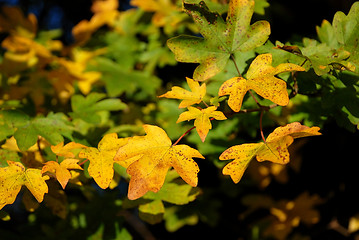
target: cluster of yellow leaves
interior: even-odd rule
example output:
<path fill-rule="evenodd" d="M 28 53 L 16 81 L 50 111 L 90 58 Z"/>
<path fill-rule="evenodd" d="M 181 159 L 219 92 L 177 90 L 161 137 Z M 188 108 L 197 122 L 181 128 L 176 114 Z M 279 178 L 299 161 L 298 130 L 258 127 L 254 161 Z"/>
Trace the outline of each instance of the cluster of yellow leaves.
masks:
<path fill-rule="evenodd" d="M 93 71 L 86 71 L 87 65 L 91 59 L 106 52 L 105 48 L 90 52 L 83 50 L 79 47 L 86 43 L 90 38 L 94 32 L 104 25 L 113 26 L 119 15 L 118 9 L 118 1 L 110 0 L 105 1 L 94 1 L 92 7 L 94 14 L 90 20 L 83 20 L 73 28 L 73 34 L 76 42 L 71 46 L 65 48 L 60 40 L 50 40 L 40 43 L 36 41 L 37 32 L 37 19 L 32 13 L 25 17 L 23 13 L 19 8 L 2 6 L 0 10 L 0 32 L 9 33 L 9 36 L 2 41 L 1 45 L 6 51 L 0 67 L 1 74 L 5 76 L 10 86 L 9 90 L 3 93 L 10 99 L 21 99 L 29 95 L 38 107 L 44 104 L 45 96 L 50 90 L 45 87 L 44 81 L 49 82 L 55 90 L 57 96 L 60 101 L 65 102 L 74 94 L 74 86 L 76 83 L 83 94 L 88 94 L 91 90 L 91 86 L 100 79 L 102 73 Z M 37 71 L 27 71 L 26 76 L 27 80 L 20 85 L 17 84 L 20 76 L 24 76 L 24 70 L 35 69 Z M 31 86 L 38 86 L 36 89 Z"/>
<path fill-rule="evenodd" d="M 223 168 L 223 175 L 229 175 L 235 183 L 238 183 L 242 177 L 244 172 L 248 166 L 249 163 L 255 156 L 258 162 L 269 161 L 280 164 L 286 164 L 290 161 L 289 156 L 288 147 L 293 143 L 294 139 L 303 137 L 320 135 L 318 126 L 310 128 L 302 125 L 298 122 L 294 122 L 285 126 L 276 128 L 267 138 L 265 142 L 258 143 L 237 145 L 229 148 L 222 153 L 219 158 L 221 160 L 226 160 L 235 159 Z"/>

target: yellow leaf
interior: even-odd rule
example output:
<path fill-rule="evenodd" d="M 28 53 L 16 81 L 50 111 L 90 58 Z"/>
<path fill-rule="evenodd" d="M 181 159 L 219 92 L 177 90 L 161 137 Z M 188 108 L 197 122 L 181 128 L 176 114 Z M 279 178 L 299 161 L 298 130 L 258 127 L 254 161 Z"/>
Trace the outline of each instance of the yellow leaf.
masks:
<path fill-rule="evenodd" d="M 233 181 L 233 182 L 237 183 L 239 182 L 248 166 L 249 162 L 252 160 L 261 144 L 262 143 L 256 143 L 252 144 L 246 144 L 238 145 L 231 147 L 223 152 L 218 159 L 222 160 L 226 160 L 235 159 L 235 160 L 229 163 L 224 167 L 222 171 L 224 175 L 230 175 L 230 176 Z"/>
<path fill-rule="evenodd" d="M 114 165 L 114 157 L 116 153 L 119 148 L 127 143 L 127 138 L 118 139 L 117 133 L 112 133 L 110 134 L 106 134 L 99 143 L 97 148 L 90 147 L 84 149 L 80 152 L 79 157 L 86 158 L 90 160 L 90 164 L 88 170 L 90 176 L 94 178 L 95 182 L 103 189 L 106 189 L 110 184 L 114 174 L 113 163 Z"/>
<path fill-rule="evenodd" d="M 25 185 L 31 192 L 38 202 L 42 202 L 43 200 L 44 194 L 48 192 L 48 188 L 45 180 L 49 180 L 49 176 L 42 176 L 41 170 L 37 169 L 30 168 L 25 170 L 25 167 L 19 162 L 7 161 L 9 167 L 0 168 L 0 210 L 7 204 L 12 204 L 15 200 L 22 186 Z"/>
<path fill-rule="evenodd" d="M 225 166 L 222 171 L 224 175 L 229 175 L 235 183 L 239 182 L 250 161 L 251 161 L 255 156 L 258 162 L 266 161 L 270 161 L 274 163 L 286 164 L 290 161 L 288 148 L 292 143 L 295 138 L 300 138 L 309 136 L 322 135 L 318 132 L 320 127 L 314 127 L 310 128 L 302 125 L 298 121 L 285 126 L 276 128 L 268 137 L 265 143 L 243 144 L 234 146 L 224 151 L 219 158 L 221 160 L 226 160 L 235 159 Z"/>
<path fill-rule="evenodd" d="M 0 10 L 0 32 L 7 32 L 11 34 L 12 35 L 17 35 L 22 36 L 28 38 L 34 38 L 37 30 L 37 20 L 34 14 L 29 14 L 26 18 L 24 15 L 21 9 L 17 7 L 2 6 Z"/>
<path fill-rule="evenodd" d="M 168 92 L 158 97 L 174 98 L 175 99 L 182 99 L 184 100 L 180 103 L 179 108 L 183 108 L 196 104 L 200 103 L 203 99 L 206 93 L 206 85 L 205 83 L 200 86 L 198 82 L 192 79 L 186 77 L 186 79 L 191 91 L 186 90 L 180 87 L 174 86 L 176 87 L 172 87 L 171 91 Z"/>
<path fill-rule="evenodd" d="M 263 54 L 256 57 L 251 64 L 246 75 L 246 79 L 242 77 L 237 77 L 230 79 L 223 83 L 219 90 L 218 96 L 229 95 L 228 105 L 231 109 L 236 112 L 240 111 L 243 99 L 246 92 L 252 89 L 263 98 L 268 99 L 277 104 L 283 106 L 287 105 L 289 101 L 286 82 L 274 76 L 283 72 L 304 71 L 306 70 L 304 68 L 292 63 L 285 63 L 281 64 L 276 67 L 271 66 L 272 62 L 272 54 Z"/>
<path fill-rule="evenodd" d="M 93 33 L 103 26 L 106 25 L 112 26 L 117 17 L 118 17 L 119 13 L 117 10 L 111 10 L 107 11 L 102 11 L 95 13 L 89 21 L 88 20 L 84 20 L 80 21 L 77 25 L 73 27 L 72 32 L 76 42 L 75 45 L 84 45 L 91 37 Z"/>
<path fill-rule="evenodd" d="M 95 0 L 92 2 L 91 11 L 94 13 L 109 11 L 118 9 L 119 5 L 119 1 L 117 0 Z"/>
<path fill-rule="evenodd" d="M 55 146 L 51 146 L 51 150 L 58 156 L 60 156 L 68 158 L 74 158 L 75 156 L 75 155 L 71 150 L 83 148 L 87 148 L 87 146 L 83 145 L 78 143 L 72 142 L 69 143 L 64 146 L 64 142 L 61 142 Z"/>
<path fill-rule="evenodd" d="M 188 111 L 181 113 L 176 123 L 181 122 L 187 120 L 195 119 L 194 124 L 196 128 L 197 133 L 198 133 L 203 143 L 210 129 L 212 129 L 210 118 L 213 118 L 217 120 L 223 120 L 227 119 L 224 114 L 220 111 L 216 111 L 217 107 L 213 106 L 212 106 L 205 109 L 200 110 L 200 109 L 193 107 L 188 107 Z"/>
<path fill-rule="evenodd" d="M 171 141 L 164 130 L 156 126 L 148 125 L 144 125 L 143 127 L 147 135 L 143 136 L 136 136 L 128 139 L 128 143 L 119 149 L 115 157 L 115 162 L 116 162 L 123 166 L 128 166 L 127 171 L 131 177 L 128 194 L 128 198 L 132 200 L 139 198 L 149 191 L 158 192 L 163 185 L 167 172 L 172 166 L 182 178 L 186 182 L 193 187 L 197 186 L 198 179 L 197 174 L 199 170 L 197 163 L 191 158 L 204 158 L 198 151 L 186 145 L 177 145 L 173 146 Z"/>
<path fill-rule="evenodd" d="M 61 185 L 64 190 L 69 180 L 72 177 L 70 171 L 67 169 L 77 169 L 82 170 L 82 168 L 77 164 L 79 160 L 77 159 L 64 159 L 60 164 L 54 161 L 50 161 L 46 162 L 42 169 L 41 173 L 44 173 L 48 171 L 56 174 L 56 178 Z"/>

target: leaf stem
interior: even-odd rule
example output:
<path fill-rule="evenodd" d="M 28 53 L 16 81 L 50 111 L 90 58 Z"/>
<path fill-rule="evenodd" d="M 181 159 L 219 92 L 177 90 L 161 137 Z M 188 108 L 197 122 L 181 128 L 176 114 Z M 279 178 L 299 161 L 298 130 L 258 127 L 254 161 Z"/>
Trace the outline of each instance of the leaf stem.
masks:
<path fill-rule="evenodd" d="M 264 142 L 265 144 L 266 142 L 266 140 L 264 136 L 262 123 L 264 111 L 263 108 L 260 113 L 260 130 L 261 136 Z"/>
<path fill-rule="evenodd" d="M 77 164 L 81 166 L 84 164 L 89 160 L 87 159 L 86 159 L 80 163 Z"/>
<path fill-rule="evenodd" d="M 195 128 L 197 127 L 194 126 L 189 129 L 183 134 L 179 137 L 177 141 L 173 144 L 171 145 L 173 146 L 177 145 L 181 139 L 185 136 L 191 131 Z"/>
<path fill-rule="evenodd" d="M 230 56 L 234 64 L 237 71 L 239 77 L 243 77 L 242 76 L 240 72 L 235 59 L 233 54 L 230 55 Z"/>

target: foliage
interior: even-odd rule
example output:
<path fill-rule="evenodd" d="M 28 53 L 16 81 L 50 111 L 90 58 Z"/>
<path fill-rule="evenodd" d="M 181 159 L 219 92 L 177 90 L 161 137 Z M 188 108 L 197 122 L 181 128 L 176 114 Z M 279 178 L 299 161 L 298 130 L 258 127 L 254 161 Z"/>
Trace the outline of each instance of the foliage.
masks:
<path fill-rule="evenodd" d="M 317 40 L 306 37 L 294 44 L 269 41 L 270 23 L 265 20 L 254 20 L 270 6 L 266 0 L 196 1 L 132 0 L 131 5 L 137 7 L 120 11 L 117 0 L 92 2 L 92 18 L 79 21 L 72 29 L 74 43 L 66 45 L 61 40 L 62 30 L 42 30 L 34 14 L 27 14 L 17 7 L 1 6 L 0 19 L 0 31 L 3 35 L 0 63 L 0 207 L 3 221 L 11 221 L 15 208 L 26 209 L 30 226 L 50 220 L 58 222 L 52 229 L 41 228 L 46 237 L 68 238 L 81 236 L 90 239 L 132 239 L 136 234 L 143 235 L 150 234 L 138 226 L 144 222 L 133 222 L 134 208 L 143 221 L 153 224 L 165 221 L 167 232 L 175 231 L 186 225 L 195 225 L 200 221 L 215 227 L 220 203 L 216 196 L 240 197 L 243 210 L 239 215 L 244 222 L 257 213 L 256 222 L 248 224 L 258 227 L 258 236 L 252 232 L 242 235 L 250 239 L 298 239 L 294 228 L 319 223 L 321 215 L 316 207 L 325 201 L 319 196 L 305 192 L 297 192 L 289 199 L 278 200 L 264 194 L 255 195 L 242 189 L 266 189 L 273 179 L 284 184 L 289 180 L 282 175 L 290 160 L 291 147 L 296 146 L 294 139 L 320 135 L 319 130 L 333 119 L 341 126 L 353 131 L 359 129 L 359 1 L 353 4 L 348 14 L 336 12 L 332 24 L 325 19 L 317 29 Z M 201 181 L 202 163 L 216 169 L 210 177 L 218 180 L 218 190 Z M 357 231 L 357 213 L 352 213 L 348 235 Z M 260 165 L 249 164 L 255 157 L 258 162 L 269 161 Z M 199 64 L 194 70 L 186 64 L 179 62 Z M 259 216 L 264 208 L 268 212 L 264 217 Z M 13 234 L 4 230 L 4 236 Z M 106 208 L 101 213 L 101 206 L 105 204 Z"/>

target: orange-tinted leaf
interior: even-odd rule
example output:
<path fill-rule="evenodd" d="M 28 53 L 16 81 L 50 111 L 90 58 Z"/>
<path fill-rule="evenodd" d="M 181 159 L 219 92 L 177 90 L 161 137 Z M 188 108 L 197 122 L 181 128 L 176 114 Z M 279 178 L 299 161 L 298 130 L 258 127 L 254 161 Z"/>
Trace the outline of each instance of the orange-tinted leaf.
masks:
<path fill-rule="evenodd" d="M 147 135 L 145 136 L 136 136 L 128 139 L 128 143 L 119 149 L 115 157 L 115 162 L 116 162 L 123 166 L 128 166 L 127 171 L 131 177 L 129 187 L 128 198 L 133 200 L 143 196 L 146 192 L 151 191 L 156 192 L 160 190 L 164 182 L 166 174 L 170 167 L 173 167 L 186 183 L 192 186 L 196 186 L 198 181 L 197 174 L 199 170 L 197 163 L 191 158 L 204 158 L 198 151 L 186 145 L 177 145 L 173 146 L 171 141 L 164 130 L 156 126 L 148 125 L 143 125 L 144 129 Z"/>
<path fill-rule="evenodd" d="M 51 146 L 51 150 L 58 156 L 60 156 L 68 158 L 74 158 L 75 156 L 75 155 L 71 150 L 84 148 L 88 147 L 84 145 L 78 143 L 72 142 L 69 143 L 64 146 L 64 142 L 61 142 L 55 146 Z"/>
<path fill-rule="evenodd" d="M 266 161 L 270 161 L 274 163 L 286 164 L 290 161 L 288 147 L 291 145 L 295 138 L 320 135 L 319 131 L 319 127 L 310 127 L 304 126 L 297 122 L 294 122 L 285 126 L 276 128 L 268 137 L 265 143 L 245 144 L 233 146 L 222 153 L 219 158 L 221 160 L 226 160 L 235 159 L 225 166 L 222 171 L 224 175 L 230 175 L 235 184 L 239 182 L 250 161 L 255 157 L 259 162 Z"/>
<path fill-rule="evenodd" d="M 48 188 L 45 180 L 49 180 L 49 176 L 42 176 L 41 170 L 37 169 L 30 168 L 25 170 L 25 167 L 19 162 L 7 161 L 9 167 L 0 168 L 0 209 L 2 209 L 5 205 L 13 203 L 22 186 L 25 185 L 31 192 L 38 202 L 42 202 L 43 200 L 44 194 L 48 192 Z"/>
<path fill-rule="evenodd" d="M 47 171 L 55 173 L 58 181 L 61 185 L 64 190 L 69 180 L 72 177 L 70 171 L 67 169 L 77 169 L 82 170 L 82 168 L 77 164 L 79 160 L 75 159 L 64 159 L 60 164 L 54 161 L 50 161 L 46 162 L 41 171 L 43 173 L 47 172 Z"/>
<path fill-rule="evenodd" d="M 191 91 L 186 90 L 180 87 L 174 86 L 176 87 L 172 87 L 171 91 L 168 92 L 158 97 L 174 98 L 177 99 L 182 99 L 184 100 L 180 103 L 179 108 L 183 108 L 196 104 L 200 103 L 204 97 L 206 93 L 206 85 L 205 83 L 200 86 L 198 82 L 192 79 L 188 78 L 186 78 Z"/>
<path fill-rule="evenodd" d="M 228 104 L 232 110 L 237 112 L 240 111 L 244 95 L 248 91 L 252 89 L 263 98 L 268 99 L 277 104 L 283 106 L 287 105 L 289 101 L 287 90 L 286 82 L 274 76 L 283 72 L 304 71 L 305 69 L 295 64 L 289 63 L 285 63 L 281 64 L 276 67 L 271 66 L 272 62 L 272 54 L 263 54 L 256 57 L 251 64 L 246 75 L 246 79 L 242 77 L 237 77 L 230 79 L 223 83 L 219 90 L 218 96 L 229 95 Z"/>
<path fill-rule="evenodd" d="M 88 170 L 91 177 L 93 177 L 96 182 L 101 188 L 106 189 L 110 184 L 114 174 L 113 163 L 114 165 L 114 157 L 116 153 L 119 148 L 127 143 L 127 139 L 123 138 L 119 140 L 116 133 L 112 133 L 110 134 L 106 134 L 99 143 L 97 148 L 90 147 L 84 149 L 80 152 L 79 157 L 86 158 L 90 160 L 90 164 Z"/>
<path fill-rule="evenodd" d="M 205 109 L 200 110 L 200 109 L 193 107 L 188 107 L 188 111 L 181 113 L 177 121 L 177 123 L 183 121 L 195 119 L 194 124 L 199 135 L 203 143 L 210 129 L 212 129 L 210 118 L 213 118 L 217 120 L 223 120 L 227 119 L 221 111 L 216 111 L 217 107 L 213 106 L 212 106 Z"/>

